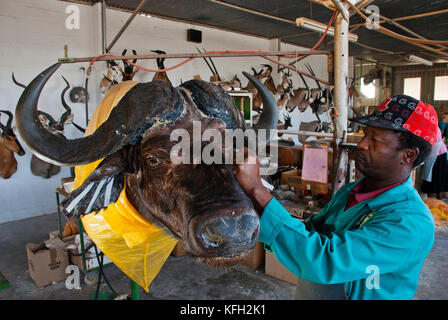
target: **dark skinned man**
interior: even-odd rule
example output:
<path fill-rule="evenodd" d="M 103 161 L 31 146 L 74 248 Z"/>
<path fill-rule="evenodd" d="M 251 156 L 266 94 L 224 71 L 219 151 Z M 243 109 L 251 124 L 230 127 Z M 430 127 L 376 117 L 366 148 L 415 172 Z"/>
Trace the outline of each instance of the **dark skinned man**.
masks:
<path fill-rule="evenodd" d="M 344 185 L 335 194 L 326 207 L 303 223 L 291 216 L 260 182 L 258 161 L 254 153 L 248 153 L 244 164 L 235 166 L 234 173 L 239 183 L 255 204 L 260 216 L 260 233 L 259 240 L 265 244 L 265 249 L 273 252 L 280 263 L 299 277 L 296 293 L 296 299 L 411 299 L 416 292 L 419 273 L 424 261 L 434 243 L 434 223 L 430 212 L 419 196 L 413 185 L 410 175 L 412 169 L 421 164 L 433 145 L 437 134 L 437 114 L 432 106 L 407 96 L 399 95 L 385 100 L 372 115 L 350 119 L 366 126 L 365 135 L 359 143 L 356 153 L 356 167 L 365 176 L 358 181 Z"/>

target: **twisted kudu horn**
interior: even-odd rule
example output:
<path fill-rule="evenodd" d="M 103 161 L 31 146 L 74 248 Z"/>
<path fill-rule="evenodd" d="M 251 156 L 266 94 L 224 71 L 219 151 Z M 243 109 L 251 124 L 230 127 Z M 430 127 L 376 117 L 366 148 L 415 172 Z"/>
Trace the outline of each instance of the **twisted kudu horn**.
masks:
<path fill-rule="evenodd" d="M 59 123 L 60 124 L 64 124 L 67 120 L 67 118 L 71 115 L 72 111 L 71 109 L 66 102 L 64 98 L 66 91 L 70 88 L 70 84 L 69 83 L 65 78 L 63 75 L 62 77 L 66 84 L 66 86 L 63 90 L 61 94 L 61 102 L 63 106 L 66 111 L 64 112 L 60 118 Z"/>
<path fill-rule="evenodd" d="M 25 88 L 27 87 L 23 84 L 19 82 L 15 79 L 14 73 L 12 73 L 12 79 L 15 84 L 20 87 Z"/>

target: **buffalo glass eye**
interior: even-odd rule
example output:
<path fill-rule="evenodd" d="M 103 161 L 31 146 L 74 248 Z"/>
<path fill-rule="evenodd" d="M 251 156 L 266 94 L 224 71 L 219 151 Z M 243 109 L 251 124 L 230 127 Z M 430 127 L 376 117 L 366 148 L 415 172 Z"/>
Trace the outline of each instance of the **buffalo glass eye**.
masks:
<path fill-rule="evenodd" d="M 152 156 L 150 156 L 147 158 L 147 162 L 148 161 L 150 166 L 153 167 L 158 166 L 162 161 L 156 157 Z"/>

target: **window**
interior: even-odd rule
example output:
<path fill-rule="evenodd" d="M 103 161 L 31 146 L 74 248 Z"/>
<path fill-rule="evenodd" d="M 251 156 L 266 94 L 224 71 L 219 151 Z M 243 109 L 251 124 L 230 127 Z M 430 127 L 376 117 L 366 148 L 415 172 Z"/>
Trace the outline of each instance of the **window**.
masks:
<path fill-rule="evenodd" d="M 437 76 L 435 77 L 434 94 L 434 100 L 448 100 L 448 76 Z"/>
<path fill-rule="evenodd" d="M 418 100 L 420 100 L 421 82 L 421 78 L 419 77 L 415 77 L 417 78 L 405 78 L 404 81 L 404 94 L 412 97 Z"/>
<path fill-rule="evenodd" d="M 360 89 L 361 92 L 366 98 L 371 99 L 375 98 L 375 84 L 376 80 L 375 80 L 367 85 L 364 84 L 364 78 L 361 78 L 360 81 L 361 84 Z"/>

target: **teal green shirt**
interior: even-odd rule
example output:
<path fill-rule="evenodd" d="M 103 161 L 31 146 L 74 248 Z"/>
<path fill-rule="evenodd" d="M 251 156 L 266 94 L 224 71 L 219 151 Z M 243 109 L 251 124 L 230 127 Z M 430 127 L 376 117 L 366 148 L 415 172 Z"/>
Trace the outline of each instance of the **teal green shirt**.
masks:
<path fill-rule="evenodd" d="M 265 244 L 265 248 L 273 252 L 280 263 L 297 276 L 312 282 L 324 284 L 345 284 L 345 289 L 348 299 L 411 299 L 416 292 L 419 274 L 424 261 L 434 242 L 434 221 L 431 213 L 412 185 L 412 181 L 409 177 L 405 182 L 384 192 L 376 197 L 357 204 L 349 209 L 345 210 L 349 194 L 357 182 L 345 185 L 334 195 L 328 205 L 317 214 L 304 223 L 293 217 L 286 210 L 275 198 L 270 201 L 263 211 L 260 221 L 260 231 L 259 240 Z"/>

